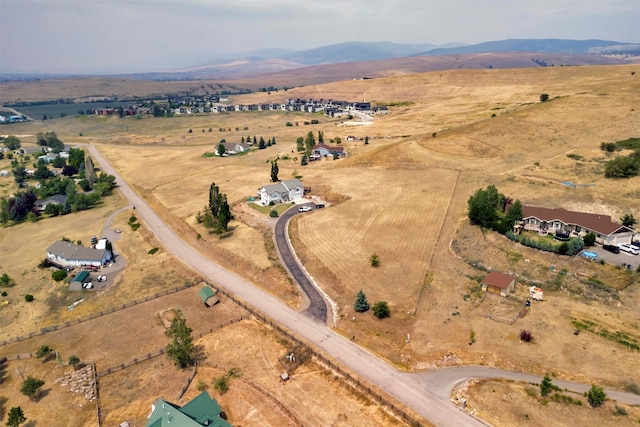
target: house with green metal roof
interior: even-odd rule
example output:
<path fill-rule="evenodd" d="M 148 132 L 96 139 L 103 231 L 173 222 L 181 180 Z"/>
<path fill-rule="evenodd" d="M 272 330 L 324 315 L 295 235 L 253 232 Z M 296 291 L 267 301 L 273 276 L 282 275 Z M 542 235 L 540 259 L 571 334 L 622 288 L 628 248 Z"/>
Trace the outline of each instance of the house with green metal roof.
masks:
<path fill-rule="evenodd" d="M 146 424 L 147 427 L 234 427 L 221 417 L 222 411 L 216 400 L 211 398 L 206 390 L 202 393 L 186 404 L 182 407 L 168 402 L 162 399 L 157 399 L 152 406 L 152 412 Z"/>
<path fill-rule="evenodd" d="M 213 306 L 214 305 L 220 301 L 216 295 L 216 292 L 209 286 L 205 285 L 199 292 L 199 295 L 203 303 L 209 307 Z"/>

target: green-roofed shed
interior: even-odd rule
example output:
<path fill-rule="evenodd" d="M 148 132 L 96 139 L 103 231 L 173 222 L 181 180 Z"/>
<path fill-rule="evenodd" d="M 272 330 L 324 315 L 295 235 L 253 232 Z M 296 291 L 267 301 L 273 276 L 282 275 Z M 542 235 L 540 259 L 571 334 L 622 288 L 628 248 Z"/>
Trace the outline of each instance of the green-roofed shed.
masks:
<path fill-rule="evenodd" d="M 84 271 L 78 272 L 70 283 L 69 289 L 72 290 L 82 290 L 82 285 L 91 281 L 90 274 L 88 271 Z"/>
<path fill-rule="evenodd" d="M 158 399 L 152 406 L 152 412 L 146 424 L 146 427 L 166 427 L 170 426 L 179 427 L 201 427 L 205 426 L 214 427 L 234 427 L 221 417 L 222 411 L 216 400 L 211 398 L 207 392 L 203 391 L 202 393 L 182 407 L 177 406 L 162 399 Z"/>
<path fill-rule="evenodd" d="M 199 295 L 203 303 L 209 307 L 210 307 L 218 303 L 219 301 L 218 297 L 216 296 L 216 292 L 212 288 L 208 286 L 205 286 L 199 291 Z"/>

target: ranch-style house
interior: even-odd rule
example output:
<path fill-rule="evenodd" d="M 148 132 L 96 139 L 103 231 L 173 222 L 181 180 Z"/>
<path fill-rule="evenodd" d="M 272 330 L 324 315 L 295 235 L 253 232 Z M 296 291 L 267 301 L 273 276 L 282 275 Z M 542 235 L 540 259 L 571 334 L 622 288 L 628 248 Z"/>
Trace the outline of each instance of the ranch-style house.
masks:
<path fill-rule="evenodd" d="M 259 189 L 257 195 L 262 205 L 266 206 L 272 203 L 274 204 L 294 202 L 295 201 L 303 198 L 304 194 L 304 188 L 301 181 L 297 179 L 291 179 L 289 180 L 284 180 L 278 183 L 264 186 Z"/>
<path fill-rule="evenodd" d="M 566 210 L 561 208 L 555 209 L 545 208 L 523 205 L 522 208 L 524 229 L 534 231 L 541 233 L 554 233 L 560 231 L 575 237 L 582 237 L 592 231 L 596 236 L 596 242 L 603 244 L 610 244 L 629 243 L 636 232 L 632 229 L 612 221 L 609 215 L 585 213 Z"/>
<path fill-rule="evenodd" d="M 323 143 L 319 143 L 313 147 L 312 152 L 310 159 L 313 160 L 318 159 L 324 157 L 336 155 L 343 158 L 345 154 L 344 147 L 334 146 L 330 146 Z"/>
<path fill-rule="evenodd" d="M 69 242 L 61 240 L 54 243 L 47 249 L 47 259 L 52 263 L 61 267 L 66 268 L 85 267 L 83 266 L 98 267 L 104 265 L 112 259 L 112 253 L 110 249 L 107 249 L 106 239 L 102 239 L 95 248 L 89 248 Z"/>

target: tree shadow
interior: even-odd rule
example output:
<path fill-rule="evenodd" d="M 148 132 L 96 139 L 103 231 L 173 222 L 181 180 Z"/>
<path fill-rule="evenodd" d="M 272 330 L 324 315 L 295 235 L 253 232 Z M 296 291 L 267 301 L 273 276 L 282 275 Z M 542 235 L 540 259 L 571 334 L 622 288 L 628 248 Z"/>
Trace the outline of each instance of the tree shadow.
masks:
<path fill-rule="evenodd" d="M 233 236 L 233 230 L 230 230 L 220 235 L 220 240 L 229 238 Z"/>
<path fill-rule="evenodd" d="M 204 351 L 204 346 L 202 345 L 197 345 L 194 347 L 193 358 L 194 360 L 198 362 L 202 362 L 202 361 L 206 360 L 206 355 Z"/>
<path fill-rule="evenodd" d="M 35 420 L 29 420 L 27 423 L 22 426 L 23 427 L 36 427 L 37 423 L 37 421 Z"/>
<path fill-rule="evenodd" d="M 51 391 L 51 388 L 47 388 L 49 389 L 41 389 L 39 390 L 37 395 L 34 397 L 33 401 L 37 403 L 38 402 L 42 399 L 49 395 Z"/>
<path fill-rule="evenodd" d="M 8 400 L 9 399 L 3 396 L 0 396 L 0 420 L 5 418 L 6 414 L 6 410 L 5 405 Z M 1 384 L 1 380 L 0 382 Z"/>

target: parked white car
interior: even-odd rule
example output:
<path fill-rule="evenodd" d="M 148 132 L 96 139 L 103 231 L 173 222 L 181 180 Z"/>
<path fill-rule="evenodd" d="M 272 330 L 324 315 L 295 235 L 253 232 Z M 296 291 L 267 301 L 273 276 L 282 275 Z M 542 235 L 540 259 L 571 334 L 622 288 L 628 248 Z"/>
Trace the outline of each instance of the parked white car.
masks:
<path fill-rule="evenodd" d="M 107 280 L 107 277 L 104 275 L 99 275 L 98 278 L 98 282 L 103 282 Z"/>
<path fill-rule="evenodd" d="M 636 255 L 640 254 L 640 250 L 634 246 L 633 246 L 629 244 L 618 244 L 618 246 L 620 249 L 620 250 L 631 254 Z"/>
<path fill-rule="evenodd" d="M 81 286 L 85 289 L 92 289 L 93 287 L 93 286 L 92 282 L 87 282 L 89 283 L 85 283 Z"/>

